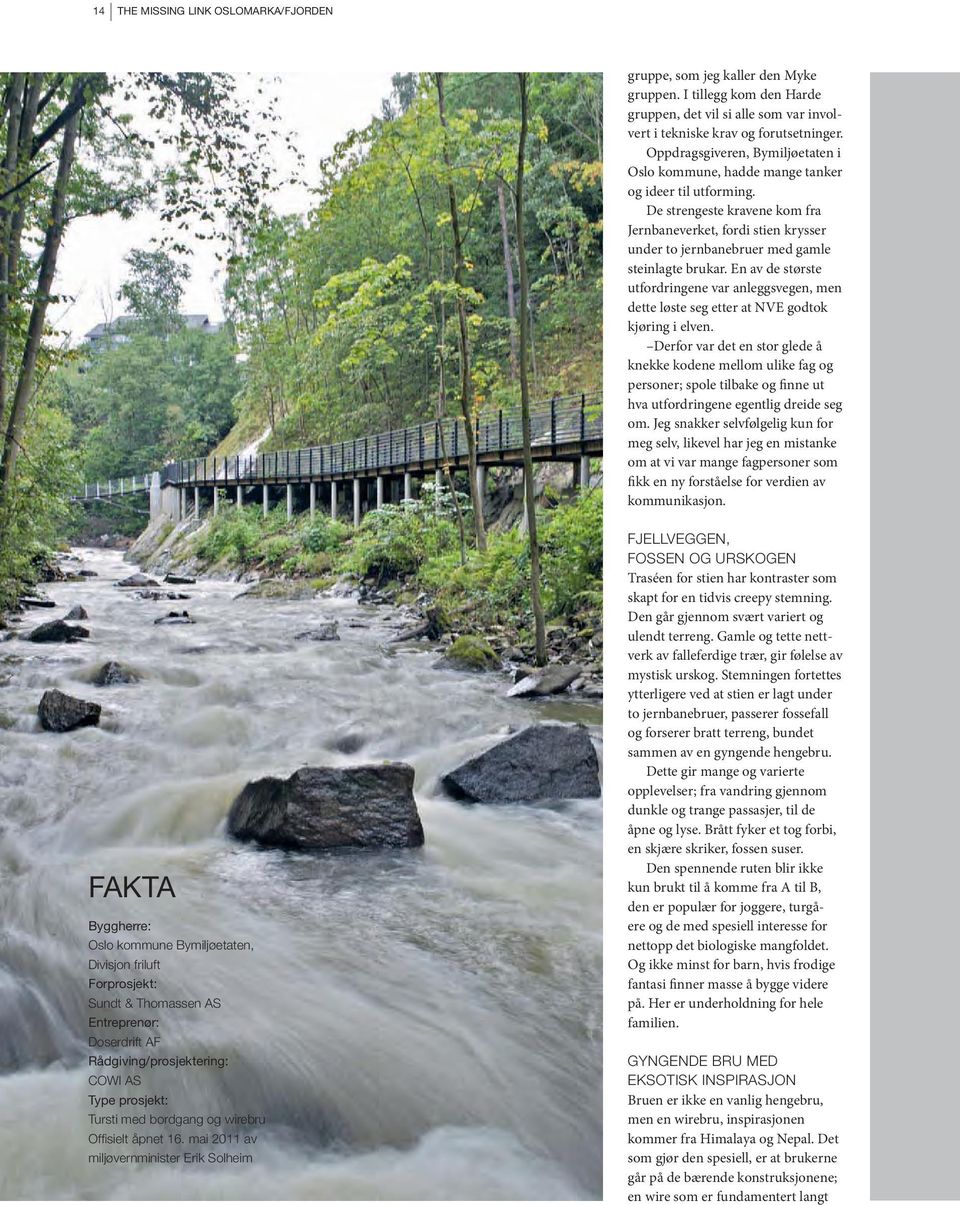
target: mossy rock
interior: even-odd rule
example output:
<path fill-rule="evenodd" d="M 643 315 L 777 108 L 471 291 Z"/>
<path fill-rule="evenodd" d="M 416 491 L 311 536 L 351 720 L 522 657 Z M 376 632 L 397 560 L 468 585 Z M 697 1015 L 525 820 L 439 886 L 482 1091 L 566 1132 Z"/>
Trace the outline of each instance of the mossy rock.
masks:
<path fill-rule="evenodd" d="M 476 671 L 484 671 L 502 668 L 500 659 L 489 643 L 483 638 L 472 635 L 460 635 L 444 653 L 444 661 L 455 668 Z"/>

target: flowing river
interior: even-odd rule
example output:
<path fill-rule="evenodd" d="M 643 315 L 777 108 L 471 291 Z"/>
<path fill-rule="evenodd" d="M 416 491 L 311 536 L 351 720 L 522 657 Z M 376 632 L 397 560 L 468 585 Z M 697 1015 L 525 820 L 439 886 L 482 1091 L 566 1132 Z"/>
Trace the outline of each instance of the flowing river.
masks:
<path fill-rule="evenodd" d="M 437 777 L 510 731 L 538 719 L 581 720 L 599 737 L 600 708 L 571 699 L 543 704 L 505 699 L 505 678 L 436 669 L 437 653 L 418 645 L 386 646 L 398 623 L 397 612 L 340 597 L 298 602 L 240 599 L 237 584 L 202 580 L 182 603 L 141 601 L 113 584 L 134 570 L 114 552 L 82 550 L 82 560 L 98 577 L 48 587 L 59 608 L 26 615 L 23 630 L 80 604 L 89 612 L 90 640 L 70 645 L 0 643 L 0 1198 L 565 1199 L 600 1196 L 601 830 L 599 801 L 572 801 L 560 807 L 465 806 L 442 798 Z M 134 1147 L 90 1145 L 90 1075 L 116 1071 L 88 1066 L 91 1053 L 143 1056 L 145 1050 L 95 1051 L 89 1047 L 90 960 L 142 956 L 89 951 L 89 920 L 149 921 L 151 941 L 251 941 L 253 952 L 176 952 L 160 956 L 162 996 L 220 998 L 223 1007 L 162 1014 L 160 1053 L 214 1063 L 118 1073 L 142 1076 L 142 1087 L 111 1090 L 168 1095 L 170 1108 L 138 1111 L 222 1119 L 219 1130 L 255 1135 L 253 1164 L 145 1165 L 90 1161 L 90 1155 L 130 1154 Z M 386 759 L 412 763 L 426 847 L 382 854 L 288 854 L 235 843 L 223 831 L 228 807 L 247 780 L 311 765 L 345 765 Z M 35 712 L 43 690 L 53 687 L 103 704 L 102 724 L 60 736 L 41 731 Z M 88 875 L 170 875 L 177 898 L 90 900 Z M 98 689 L 92 675 L 112 658 L 142 675 L 136 684 Z M 295 642 L 294 636 L 323 617 L 340 621 L 340 642 Z M 197 621 L 191 626 L 154 625 L 155 617 L 184 606 Z"/>

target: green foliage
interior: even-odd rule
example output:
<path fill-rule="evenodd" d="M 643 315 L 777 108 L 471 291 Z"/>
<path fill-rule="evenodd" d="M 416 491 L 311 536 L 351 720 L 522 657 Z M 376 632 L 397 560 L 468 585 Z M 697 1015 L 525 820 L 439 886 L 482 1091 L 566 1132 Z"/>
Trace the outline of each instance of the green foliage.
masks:
<path fill-rule="evenodd" d="M 368 512 L 359 530 L 317 514 L 312 521 L 307 514 L 289 521 L 280 506 L 264 517 L 260 508 L 223 506 L 193 549 L 206 564 L 225 562 L 238 568 L 258 566 L 270 572 L 316 580 L 326 585 L 344 574 L 385 584 L 392 581 L 432 594 L 449 627 L 474 634 L 498 626 L 520 631 L 530 626 L 529 549 L 525 533 L 518 528 L 490 532 L 486 552 L 469 551 L 465 564 L 461 564 L 458 534 L 449 493 L 443 490 L 438 500 L 428 488 L 420 500 Z M 547 619 L 564 620 L 602 607 L 603 526 L 602 522 L 603 492 L 599 488 L 579 491 L 575 497 L 539 511 L 544 602 Z"/>
<path fill-rule="evenodd" d="M 230 426 L 236 379 L 225 396 L 204 370 L 193 374 L 191 394 L 183 379 L 172 385 L 158 369 L 156 349 L 136 348 L 112 378 L 100 379 L 95 397 L 79 396 L 75 408 L 64 405 L 72 385 L 61 368 L 64 356 L 47 324 L 49 304 L 57 292 L 57 258 L 63 233 L 73 221 L 111 213 L 127 218 L 149 206 L 164 225 L 160 243 L 185 254 L 188 236 L 224 242 L 253 227 L 275 176 L 271 149 L 278 121 L 273 102 L 260 86 L 256 101 L 248 104 L 236 79 L 223 73 L 17 72 L 0 72 L 0 428 L 3 452 L 0 496 L 0 589 L 9 594 L 31 559 L 33 543 L 66 519 L 62 492 L 49 492 L 47 482 L 63 479 L 65 454 L 48 411 L 62 406 L 78 424 L 77 438 L 91 437 L 90 459 L 97 469 L 115 474 L 145 467 L 154 452 L 194 455 L 220 438 Z M 155 335 L 172 333 L 167 322 L 182 285 L 183 273 L 160 249 L 135 254 L 125 296 Z M 123 407 L 128 392 L 139 384 L 142 368 L 152 405 L 141 384 L 139 398 Z M 196 355 L 181 347 L 181 368 L 189 358 L 196 369 Z"/>
<path fill-rule="evenodd" d="M 267 567 L 275 570 L 280 568 L 287 563 L 295 563 L 294 551 L 298 548 L 298 543 L 293 537 L 286 535 L 276 535 L 264 539 L 260 545 L 259 552 L 260 557 Z"/>
<path fill-rule="evenodd" d="M 241 567 L 251 562 L 258 550 L 262 536 L 262 525 L 259 513 L 253 508 L 239 508 L 235 506 L 223 506 L 215 518 L 210 520 L 196 545 L 196 554 L 205 562 L 213 565 L 222 561 Z"/>
<path fill-rule="evenodd" d="M 302 538 L 302 545 L 305 552 L 311 554 L 328 553 L 336 551 L 345 542 L 350 530 L 347 526 L 322 514 L 318 513 L 303 531 Z"/>
<path fill-rule="evenodd" d="M 180 326 L 180 305 L 186 283 L 190 275 L 190 269 L 160 249 L 145 250 L 135 249 L 124 258 L 130 273 L 120 290 L 120 296 L 128 305 L 130 314 L 144 329 L 156 334 L 170 333 Z"/>
<path fill-rule="evenodd" d="M 602 600 L 603 545 L 603 492 L 599 489 L 581 491 L 576 502 L 552 510 L 541 532 L 541 567 L 545 607 L 549 616 L 571 615 L 586 604 L 599 605 Z"/>
<path fill-rule="evenodd" d="M 451 554 L 433 558 L 421 567 L 417 579 L 425 588 L 435 592 L 452 615 L 466 608 L 479 627 L 527 620 L 530 614 L 529 589 L 529 549 L 524 533 L 516 528 L 500 533 L 490 532 L 486 553 L 471 552 L 464 567 Z M 581 491 L 576 499 L 537 514 L 541 543 L 541 564 L 545 610 L 548 618 L 566 617 L 584 609 L 602 605 L 602 490 Z"/>
<path fill-rule="evenodd" d="M 444 605 L 452 612 L 468 601 L 481 625 L 498 622 L 502 616 L 516 616 L 526 612 L 529 568 L 529 550 L 524 536 L 515 528 L 501 533 L 489 533 L 487 551 L 481 554 L 472 550 L 465 565 L 459 564 L 459 557 L 436 557 L 421 570 L 420 580 L 427 589 L 437 592 Z"/>
<path fill-rule="evenodd" d="M 438 510 L 429 502 L 420 501 L 388 506 L 367 513 L 354 539 L 344 567 L 349 571 L 363 577 L 372 577 L 380 581 L 412 575 L 426 562 L 458 546 L 457 528 L 447 514 Z"/>
<path fill-rule="evenodd" d="M 144 325 L 120 342 L 99 349 L 51 377 L 50 391 L 73 419 L 78 440 L 83 444 L 84 471 L 88 480 L 103 479 L 158 466 L 170 460 L 206 454 L 229 430 L 235 418 L 234 402 L 241 385 L 241 371 L 236 362 L 236 347 L 229 329 L 212 334 L 182 326 L 167 333 L 158 333 Z"/>
<path fill-rule="evenodd" d="M 196 555 L 205 563 L 212 564 L 223 561 L 238 568 L 261 565 L 275 572 L 279 570 L 288 575 L 314 576 L 327 572 L 333 563 L 332 554 L 341 548 L 352 529 L 319 513 L 313 518 L 301 516 L 288 521 L 284 508 L 276 507 L 264 516 L 260 507 L 250 506 L 242 508 L 223 503 L 216 517 L 209 520 L 195 546 Z"/>
<path fill-rule="evenodd" d="M 250 437 L 270 428 L 267 449 L 349 439 L 434 418 L 443 373 L 448 413 L 458 392 L 459 360 L 456 313 L 458 298 L 466 303 L 471 350 L 471 379 L 477 407 L 516 402 L 518 391 L 504 252 L 504 226 L 516 292 L 516 236 L 512 189 L 516 168 L 518 93 L 513 74 L 446 75 L 447 130 L 439 124 L 436 93 L 431 77 L 398 76 L 380 115 L 366 129 L 350 132 L 322 165 L 316 205 L 304 219 L 268 217 L 247 238 L 230 264 L 227 299 L 241 347 L 249 354 L 239 422 Z M 602 149 L 602 93 L 600 77 L 589 72 L 534 75 L 532 136 L 528 141 L 526 243 L 531 277 L 535 391 L 541 396 L 599 385 L 601 311 Z M 454 284 L 450 245 L 448 180 L 455 186 L 467 261 L 461 285 Z"/>
<path fill-rule="evenodd" d="M 23 589 L 36 581 L 43 566 L 59 542 L 60 536 L 74 509 L 66 499 L 81 484 L 76 455 L 71 447 L 70 422 L 55 409 L 39 403 L 31 413 L 25 433 L 24 446 L 13 491 L 0 515 L 0 528 L 5 534 L 0 546 L 0 610 L 14 602 Z"/>
<path fill-rule="evenodd" d="M 74 506 L 60 531 L 61 536 L 69 542 L 88 542 L 104 535 L 121 535 L 135 538 L 143 531 L 149 520 L 149 501 L 143 493 L 113 498 L 96 503 Z"/>

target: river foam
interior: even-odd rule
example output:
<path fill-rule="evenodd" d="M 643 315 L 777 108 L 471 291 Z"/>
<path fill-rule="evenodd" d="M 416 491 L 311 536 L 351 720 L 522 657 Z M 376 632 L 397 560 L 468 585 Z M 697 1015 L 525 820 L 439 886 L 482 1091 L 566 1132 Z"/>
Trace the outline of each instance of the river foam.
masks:
<path fill-rule="evenodd" d="M 0 706 L 13 726 L 0 734 L 0 1195 L 6 1198 L 559 1199 L 600 1195 L 600 814 L 598 801 L 572 801 L 562 808 L 466 808 L 440 797 L 439 775 L 508 731 L 545 715 L 534 703 L 505 699 L 503 678 L 435 669 L 436 653 L 404 645 L 389 649 L 391 613 L 343 598 L 308 602 L 234 601 L 240 587 L 216 581 L 187 588 L 194 626 L 154 626 L 163 605 L 133 598 L 111 584 L 131 571 L 114 552 L 83 552 L 98 577 L 49 588 L 60 607 L 82 603 L 89 613 L 90 641 L 71 646 L 0 645 L 10 682 L 0 690 Z M 199 943 L 192 951 L 161 956 L 165 996 L 222 996 L 224 1009 L 163 1016 L 165 1046 L 175 1053 L 228 1061 L 224 1068 L 151 1070 L 145 1090 L 168 1094 L 181 1114 L 263 1113 L 255 1165 L 176 1169 L 88 1162 L 87 1087 L 86 960 L 138 955 L 86 951 L 88 918 L 118 919 L 150 920 L 152 939 Z M 224 836 L 225 812 L 246 780 L 308 764 L 346 764 L 386 758 L 411 761 L 427 840 L 423 850 L 344 856 L 291 855 L 238 845 Z M 35 709 L 43 689 L 56 686 L 104 704 L 104 725 L 60 736 L 39 732 Z M 102 902 L 87 899 L 87 875 L 170 875 L 177 900 Z M 89 683 L 93 669 L 114 658 L 143 675 L 136 685 L 99 689 Z M 321 616 L 340 619 L 341 642 L 303 644 L 292 638 Z M 599 720 L 599 709 L 562 701 L 548 705 L 551 717 Z M 204 954 L 200 942 L 251 940 L 255 952 Z M 351 755 L 336 751 L 345 732 L 363 747 Z"/>

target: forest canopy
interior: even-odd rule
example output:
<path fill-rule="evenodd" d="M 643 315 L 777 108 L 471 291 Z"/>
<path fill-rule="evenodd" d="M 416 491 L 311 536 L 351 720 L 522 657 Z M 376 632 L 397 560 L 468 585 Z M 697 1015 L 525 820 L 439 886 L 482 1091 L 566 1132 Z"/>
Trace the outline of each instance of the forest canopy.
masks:
<path fill-rule="evenodd" d="M 320 166 L 314 205 L 305 216 L 273 217 L 249 233 L 229 262 L 226 302 L 240 345 L 248 356 L 236 437 L 225 450 L 233 451 L 268 428 L 271 448 L 342 439 L 430 418 L 457 394 L 462 351 L 457 330 L 458 302 L 467 312 L 471 395 L 475 408 L 517 401 L 519 264 L 513 193 L 519 118 L 516 77 L 504 74 L 450 75 L 445 78 L 446 125 L 441 124 L 435 76 L 398 75 L 380 113 L 365 129 L 351 132 Z M 532 135 L 527 142 L 525 239 L 530 276 L 531 363 L 535 394 L 545 396 L 598 386 L 600 378 L 602 231 L 602 87 L 599 75 L 571 73 L 531 76 Z M 451 183 L 456 196 L 465 270 L 458 283 L 449 202 Z"/>
<path fill-rule="evenodd" d="M 270 147 L 283 138 L 273 103 L 261 87 L 248 97 L 227 74 L 145 72 L 116 76 L 101 72 L 0 72 L 0 590 L 5 598 L 15 595 L 17 581 L 28 580 L 44 545 L 54 541 L 67 516 L 67 500 L 82 470 L 58 375 L 71 360 L 71 351 L 50 324 L 50 309 L 58 300 L 59 254 L 65 237 L 82 237 L 82 225 L 110 213 L 125 219 L 144 209 L 156 213 L 164 233 L 157 237 L 168 253 L 186 255 L 193 240 L 224 239 L 228 231 L 252 230 L 261 217 L 262 201 L 275 178 Z"/>
<path fill-rule="evenodd" d="M 600 383 L 602 280 L 602 80 L 591 72 L 525 75 L 522 231 L 517 228 L 518 141 L 522 122 L 516 75 L 507 74 L 397 73 L 379 111 L 364 128 L 348 132 L 319 165 L 303 165 L 267 86 L 221 74 L 10 73 L 0 75 L 0 581 L 27 580 L 38 551 L 66 530 L 67 498 L 81 480 L 143 471 L 172 459 L 239 451 L 257 440 L 265 450 L 338 440 L 455 413 L 475 418 L 486 408 L 520 403 L 520 335 L 526 340 L 530 395 L 534 399 L 596 388 Z M 131 256 L 117 302 L 125 327 L 97 348 L 70 345 L 51 327 L 61 243 L 107 212 L 127 217 L 143 209 L 159 215 L 161 234 Z M 200 239 L 216 239 L 224 269 L 223 306 L 227 319 L 213 335 L 186 324 L 181 311 L 192 246 Z M 277 154 L 311 190 L 304 213 L 276 212 Z M 526 314 L 521 316 L 520 247 L 526 267 Z M 481 508 L 473 497 L 477 547 L 483 548 Z"/>

